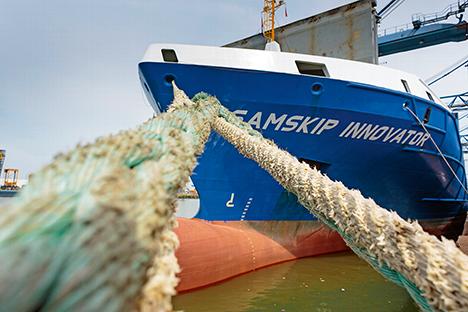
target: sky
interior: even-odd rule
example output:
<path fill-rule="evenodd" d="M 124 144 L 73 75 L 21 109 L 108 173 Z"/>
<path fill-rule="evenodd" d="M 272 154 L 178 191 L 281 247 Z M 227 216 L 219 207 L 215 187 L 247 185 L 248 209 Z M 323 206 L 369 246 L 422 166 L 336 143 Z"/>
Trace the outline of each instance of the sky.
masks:
<path fill-rule="evenodd" d="M 22 178 L 39 169 L 51 160 L 55 154 L 71 149 L 78 143 L 90 142 L 99 136 L 132 127 L 152 116 L 152 110 L 144 98 L 138 79 L 137 65 L 149 44 L 155 42 L 181 43 L 219 46 L 260 32 L 260 12 L 264 2 L 260 0 L 201 0 L 195 1 L 163 0 L 0 0 L 0 149 L 7 149 L 6 167 L 20 168 Z M 415 74 L 424 79 L 437 73 L 468 54 L 468 41 L 461 43 L 450 43 L 384 57 L 380 61 L 386 66 L 402 69 Z M 391 15 L 383 21 L 381 27 L 385 28 L 410 22 L 412 13 L 431 13 L 441 10 L 455 0 L 408 0 Z M 342 0 L 287 0 L 288 17 L 278 13 L 278 19 L 280 26 L 350 2 Z M 466 91 L 468 84 L 468 69 L 464 68 L 434 86 L 435 93 L 443 95 Z M 382 8 L 389 0 L 378 1 L 378 9 Z"/>

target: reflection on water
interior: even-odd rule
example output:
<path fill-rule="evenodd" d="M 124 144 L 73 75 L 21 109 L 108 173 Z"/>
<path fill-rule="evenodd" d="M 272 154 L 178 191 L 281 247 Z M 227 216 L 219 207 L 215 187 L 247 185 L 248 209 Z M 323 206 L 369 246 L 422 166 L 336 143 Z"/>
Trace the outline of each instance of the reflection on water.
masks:
<path fill-rule="evenodd" d="M 405 290 L 384 279 L 367 264 L 352 253 L 348 252 L 336 254 L 297 260 L 273 266 L 240 276 L 220 284 L 189 293 L 178 295 L 173 299 L 174 309 L 188 312 L 205 311 L 230 311 L 234 312 L 247 311 L 395 311 L 419 311 Z"/>

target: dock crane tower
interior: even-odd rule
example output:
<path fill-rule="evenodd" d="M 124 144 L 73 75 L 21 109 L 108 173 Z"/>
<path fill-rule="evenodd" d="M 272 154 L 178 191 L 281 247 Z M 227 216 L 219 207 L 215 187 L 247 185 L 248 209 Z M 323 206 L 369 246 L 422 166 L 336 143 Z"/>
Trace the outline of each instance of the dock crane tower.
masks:
<path fill-rule="evenodd" d="M 280 49 L 279 44 L 275 40 L 275 12 L 282 6 L 287 3 L 283 0 L 264 0 L 264 3 L 262 13 L 262 32 L 267 41 L 265 48 L 267 50 L 274 50 L 279 51 Z"/>

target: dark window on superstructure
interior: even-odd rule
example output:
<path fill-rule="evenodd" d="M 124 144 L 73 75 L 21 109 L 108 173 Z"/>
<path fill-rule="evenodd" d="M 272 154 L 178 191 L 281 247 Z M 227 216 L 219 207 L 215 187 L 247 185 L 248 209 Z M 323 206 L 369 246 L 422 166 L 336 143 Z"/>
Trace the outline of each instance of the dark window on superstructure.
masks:
<path fill-rule="evenodd" d="M 323 64 L 318 63 L 314 63 L 299 61 L 295 62 L 299 72 L 302 74 L 308 75 L 325 77 L 329 77 L 329 74 L 325 65 Z"/>
<path fill-rule="evenodd" d="M 407 81 L 402 79 L 401 81 L 403 85 L 405 90 L 407 93 L 411 93 L 411 91 Z"/>
<path fill-rule="evenodd" d="M 425 91 L 427 92 L 426 93 L 428 97 L 428 99 L 434 102 L 434 99 L 430 92 Z"/>
<path fill-rule="evenodd" d="M 166 62 L 178 62 L 178 59 L 176 53 L 173 49 L 162 49 L 161 52 L 162 52 L 163 60 Z"/>

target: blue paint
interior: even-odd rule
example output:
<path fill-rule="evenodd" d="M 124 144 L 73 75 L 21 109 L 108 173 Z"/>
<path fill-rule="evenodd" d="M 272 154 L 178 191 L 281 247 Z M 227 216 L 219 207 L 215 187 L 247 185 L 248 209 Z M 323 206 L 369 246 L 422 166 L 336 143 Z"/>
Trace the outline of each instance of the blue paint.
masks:
<path fill-rule="evenodd" d="M 465 212 L 467 196 L 429 139 L 421 146 L 398 143 L 339 137 L 350 121 L 417 131 L 424 131 L 403 107 L 404 102 L 422 119 L 428 107 L 433 108 L 427 127 L 462 182 L 466 184 L 465 172 L 456 119 L 449 111 L 432 102 L 409 94 L 368 85 L 328 78 L 226 68 L 168 63 L 143 63 L 139 65 L 141 82 L 149 87 L 146 91 L 156 111 L 165 110 L 173 99 L 172 87 L 165 77 L 173 77 L 178 85 L 191 97 L 201 91 L 214 95 L 231 111 L 240 110 L 249 111 L 242 117 L 247 121 L 257 112 L 262 112 L 262 127 L 270 113 L 275 113 L 276 117 L 287 114 L 287 118 L 296 115 L 340 120 L 337 126 L 318 135 L 293 131 L 288 132 L 276 131 L 271 124 L 266 130 L 259 129 L 265 137 L 273 139 L 279 146 L 298 157 L 319 163 L 322 171 L 332 179 L 342 181 L 347 187 L 358 189 L 366 196 L 373 198 L 379 205 L 398 212 L 403 218 L 422 219 L 439 219 L 457 216 Z M 315 220 L 298 202 L 295 196 L 287 192 L 254 162 L 241 156 L 233 147 L 217 134 L 212 133 L 196 168 L 192 179 L 200 195 L 201 209 L 196 217 L 208 220 L 240 220 L 247 203 L 252 198 L 244 220 Z M 234 193 L 234 207 L 225 206 Z M 312 89 L 313 84 L 322 87 Z"/>
<path fill-rule="evenodd" d="M 378 42 L 379 56 L 383 56 L 413 50 L 420 48 L 436 45 L 448 42 L 460 42 L 468 39 L 468 23 L 464 21 L 457 24 L 443 23 L 439 23 L 400 31 L 379 37 Z"/>

